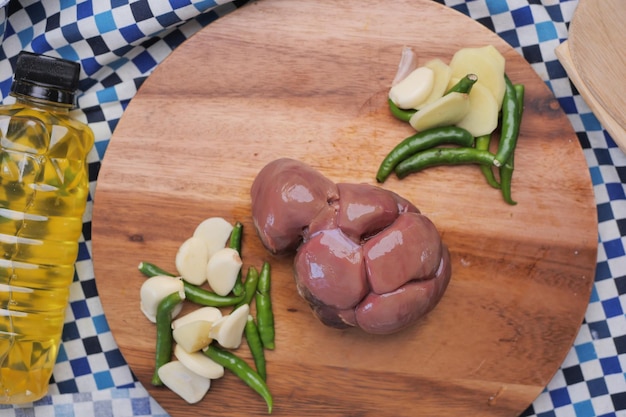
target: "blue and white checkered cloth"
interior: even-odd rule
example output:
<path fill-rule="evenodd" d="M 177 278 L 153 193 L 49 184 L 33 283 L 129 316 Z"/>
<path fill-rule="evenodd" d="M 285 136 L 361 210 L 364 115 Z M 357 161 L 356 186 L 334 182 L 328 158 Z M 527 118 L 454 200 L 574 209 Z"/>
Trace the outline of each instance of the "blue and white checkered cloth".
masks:
<path fill-rule="evenodd" d="M 585 154 L 594 188 L 599 220 L 598 258 L 595 282 L 584 321 L 569 353 L 551 382 L 522 416 L 527 417 L 626 417 L 626 197 L 626 157 L 602 126 L 570 82 L 553 49 L 566 39 L 568 27 L 578 2 L 573 0 L 435 0 L 465 14 L 495 32 L 520 53 L 553 91 L 574 128 Z M 182 0 L 56 0 L 12 0 L 0 10 L 0 33 L 4 33 L 0 47 L 0 93 L 4 103 L 12 100 L 8 95 L 17 53 L 23 49 L 82 62 L 82 71 L 76 116 L 90 124 L 96 136 L 96 143 L 89 157 L 93 193 L 100 165 L 113 131 L 128 104 L 146 77 L 179 45 L 199 30 L 221 16 L 245 5 L 246 1 Z M 48 396 L 34 404 L 19 406 L 0 406 L 0 416 L 98 416 L 168 416 L 135 379 L 112 337 L 98 297 L 91 257 L 91 201 L 87 209 L 75 279 L 72 285 L 62 343 Z"/>

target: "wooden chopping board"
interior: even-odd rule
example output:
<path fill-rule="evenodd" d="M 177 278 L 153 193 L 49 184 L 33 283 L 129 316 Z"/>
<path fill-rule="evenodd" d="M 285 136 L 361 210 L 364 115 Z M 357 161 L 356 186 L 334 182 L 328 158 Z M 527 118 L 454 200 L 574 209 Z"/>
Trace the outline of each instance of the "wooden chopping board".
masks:
<path fill-rule="evenodd" d="M 556 49 L 557 56 L 588 105 L 621 149 L 626 153 L 626 81 L 626 54 L 623 46 L 626 41 L 626 27 L 623 22 L 626 17 L 626 3 L 622 0 L 580 0 L 575 11 L 569 30 L 569 39 L 561 44 Z"/>
<path fill-rule="evenodd" d="M 234 416 L 265 415 L 265 403 L 231 373 L 216 381 L 202 403 L 190 406 L 167 389 L 151 387 L 156 329 L 139 311 L 139 289 L 144 280 L 136 266 L 147 260 L 173 271 L 176 249 L 205 217 L 218 216 L 244 223 L 243 268 L 269 260 L 273 268 L 273 293 L 277 338 L 276 350 L 267 353 L 268 383 L 275 400 L 275 416 L 518 416 L 549 382 L 569 351 L 583 318 L 593 281 L 597 246 L 597 217 L 588 169 L 575 134 L 554 97 L 523 58 L 492 32 L 457 12 L 430 1 L 264 0 L 248 5 L 208 26 L 174 51 L 147 80 L 128 107 L 111 140 L 98 179 L 93 216 L 93 257 L 98 289 L 111 331 L 136 376 L 172 416 L 223 415 Z M 504 204 L 499 191 L 488 187 L 476 166 L 433 168 L 400 181 L 392 177 L 383 186 L 410 199 L 435 222 L 452 253 L 453 279 L 441 303 L 423 321 L 401 333 L 381 338 L 353 330 L 340 331 L 321 326 L 297 294 L 291 272 L 291 258 L 273 258 L 260 246 L 250 218 L 249 188 L 257 172 L 270 161 L 282 156 L 301 159 L 335 181 L 373 183 L 378 163 L 397 142 L 411 134 L 411 128 L 389 116 L 385 100 L 404 44 L 418 51 L 421 63 L 436 56 L 447 62 L 459 47 L 493 44 L 505 55 L 510 79 L 526 85 L 526 108 L 517 152 L 513 191 L 517 206 Z M 251 359 L 245 345 L 237 354 Z"/>

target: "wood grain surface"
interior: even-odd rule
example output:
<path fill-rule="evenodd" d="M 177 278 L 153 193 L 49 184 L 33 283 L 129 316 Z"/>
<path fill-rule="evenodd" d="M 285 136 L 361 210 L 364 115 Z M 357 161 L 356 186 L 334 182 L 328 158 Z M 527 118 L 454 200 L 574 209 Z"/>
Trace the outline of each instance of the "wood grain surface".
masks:
<path fill-rule="evenodd" d="M 214 382 L 203 402 L 190 406 L 167 389 L 151 387 L 156 329 L 139 311 L 139 289 L 144 279 L 136 268 L 143 259 L 173 271 L 176 249 L 205 217 L 218 216 L 244 223 L 243 268 L 269 260 L 273 268 L 273 292 L 277 338 L 276 350 L 267 353 L 269 386 L 275 398 L 275 416 L 517 416 L 536 398 L 562 363 L 579 329 L 589 299 L 596 259 L 598 222 L 587 164 L 572 127 L 549 90 L 523 58 L 494 34 L 467 17 L 431 1 L 265 0 L 250 4 L 206 27 L 173 52 L 152 74 L 129 105 L 109 144 L 98 179 L 93 216 L 93 258 L 98 289 L 112 333 L 136 376 L 172 416 L 222 415 L 243 416 L 266 414 L 265 403 L 231 373 Z M 517 152 L 513 191 L 517 206 L 504 204 L 498 190 L 488 187 L 476 166 L 433 168 L 400 181 L 391 177 L 383 186 L 408 198 L 434 221 L 451 251 L 454 273 L 448 290 L 437 308 L 417 325 L 392 336 L 372 336 L 353 329 L 341 331 L 321 326 L 295 291 L 290 258 L 273 258 L 261 247 L 250 218 L 249 188 L 259 169 L 276 158 L 288 156 L 312 165 L 334 181 L 373 183 L 378 163 L 397 142 L 411 134 L 411 128 L 389 116 L 386 98 L 404 44 L 414 47 L 421 62 L 437 57 L 447 61 L 459 47 L 494 44 L 507 59 L 507 73 L 514 82 L 526 84 L 525 115 Z M 237 353 L 250 360 L 245 345 Z"/>
<path fill-rule="evenodd" d="M 592 0 L 580 0 L 575 11 L 569 30 L 569 39 L 556 48 L 557 56 L 588 105 L 621 149 L 626 153 L 626 90 L 626 56 L 623 45 L 626 40 L 626 27 L 623 22 L 626 18 L 626 2 L 619 0 L 596 1 Z"/>

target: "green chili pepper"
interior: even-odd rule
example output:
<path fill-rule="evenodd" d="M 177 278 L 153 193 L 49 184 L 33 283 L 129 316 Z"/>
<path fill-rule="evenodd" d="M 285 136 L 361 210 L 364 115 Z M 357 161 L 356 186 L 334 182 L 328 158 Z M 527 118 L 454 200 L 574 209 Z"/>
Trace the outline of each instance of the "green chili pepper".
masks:
<path fill-rule="evenodd" d="M 511 198 L 511 185 L 514 168 L 514 153 L 512 153 L 506 163 L 499 168 L 502 187 L 502 191 L 503 199 L 509 204 L 514 205 L 518 203 Z M 519 125 L 521 125 L 521 119 L 523 112 L 523 105 L 525 89 L 524 85 L 520 84 L 516 84 L 513 86 L 515 94 L 517 113 L 517 117 L 515 122 Z"/>
<path fill-rule="evenodd" d="M 205 306 L 219 307 L 232 306 L 239 303 L 244 299 L 245 293 L 243 293 L 238 296 L 222 296 L 189 283 L 183 280 L 185 294 L 187 299 L 197 304 Z"/>
<path fill-rule="evenodd" d="M 243 226 L 241 222 L 236 222 L 231 233 L 229 245 L 230 248 L 237 250 L 241 258 L 242 244 L 243 230 Z M 232 291 L 235 296 L 241 295 L 244 290 L 244 287 L 242 281 L 242 274 L 241 269 L 238 274 Z"/>
<path fill-rule="evenodd" d="M 480 168 L 483 174 L 489 185 L 495 188 L 500 189 L 500 185 L 496 179 L 493 171 L 492 166 L 480 164 Z M 489 150 L 491 139 L 491 135 L 487 134 L 487 135 L 480 136 L 475 139 L 475 148 L 479 150 Z"/>
<path fill-rule="evenodd" d="M 514 84 L 513 86 L 516 94 L 516 98 L 518 111 L 518 115 L 520 126 L 521 124 L 521 119 L 523 114 L 524 106 L 524 102 L 525 86 L 522 84 Z"/>
<path fill-rule="evenodd" d="M 249 266 L 244 286 L 244 296 L 243 300 L 238 303 L 234 308 L 237 308 L 244 304 L 251 304 L 256 292 L 259 276 L 257 269 L 253 266 Z"/>
<path fill-rule="evenodd" d="M 477 75 L 473 74 L 468 74 L 462 78 L 454 85 L 447 91 L 446 91 L 444 95 L 449 94 L 453 92 L 457 92 L 467 94 L 469 94 L 473 86 L 478 80 Z"/>
<path fill-rule="evenodd" d="M 178 291 L 169 295 L 162 300 L 157 307 L 156 322 L 156 328 L 157 332 L 156 339 L 155 369 L 152 378 L 151 383 L 156 386 L 163 385 L 158 373 L 159 368 L 169 362 L 171 358 L 172 346 L 172 332 L 171 328 L 172 312 L 175 307 L 183 301 Z"/>
<path fill-rule="evenodd" d="M 161 275 L 174 277 L 175 275 L 166 271 L 159 267 L 151 263 L 142 261 L 139 264 L 138 268 L 141 273 L 148 277 L 159 276 Z"/>
<path fill-rule="evenodd" d="M 267 405 L 269 414 L 271 414 L 273 406 L 273 399 L 268 387 L 262 377 L 255 371 L 243 360 L 232 353 L 221 349 L 213 344 L 203 351 L 205 355 L 228 370 L 232 372 L 262 397 L 265 401 Z"/>
<path fill-rule="evenodd" d="M 238 296 L 221 296 L 215 293 L 189 283 L 183 280 L 185 294 L 186 298 L 195 303 L 205 306 L 222 307 L 235 305 L 239 303 L 244 299 L 245 295 L 243 292 Z M 151 263 L 141 261 L 138 267 L 141 272 L 148 277 L 157 276 L 157 275 L 176 276 Z"/>
<path fill-rule="evenodd" d="M 401 121 L 405 122 L 409 122 L 410 118 L 416 113 L 416 109 L 401 109 L 390 99 L 388 99 L 388 104 L 391 114 L 396 118 Z"/>
<path fill-rule="evenodd" d="M 493 164 L 494 156 L 491 152 L 472 148 L 434 148 L 419 152 L 401 162 L 396 166 L 395 173 L 399 178 L 403 178 L 412 173 L 417 172 L 429 167 L 441 165 L 475 164 L 488 165 Z"/>
<path fill-rule="evenodd" d="M 256 298 L 257 322 L 261 339 L 263 343 L 264 347 L 271 350 L 275 348 L 275 337 L 274 318 L 270 293 L 271 281 L 271 270 L 269 262 L 264 262 L 260 273 L 257 287 Z"/>
<path fill-rule="evenodd" d="M 505 82 L 506 88 L 501 111 L 502 115 L 501 128 L 501 134 L 498 149 L 494 161 L 494 166 L 499 167 L 506 163 L 515 149 L 517 142 L 520 126 L 520 120 L 517 99 L 515 89 L 509 78 L 505 74 Z"/>
<path fill-rule="evenodd" d="M 426 130 L 415 134 L 406 138 L 395 147 L 389 153 L 380 164 L 376 177 L 378 182 L 384 182 L 399 163 L 417 152 L 425 150 L 444 143 L 471 147 L 474 142 L 474 137 L 467 130 L 457 127 L 439 127 Z"/>
<path fill-rule="evenodd" d="M 266 368 L 266 362 L 265 358 L 264 347 L 260 337 L 259 331 L 253 317 L 249 314 L 245 328 L 245 337 L 254 361 L 257 372 L 265 381 L 267 377 Z"/>
<path fill-rule="evenodd" d="M 503 165 L 499 169 L 501 185 L 501 189 L 503 198 L 508 204 L 512 205 L 516 205 L 518 203 L 512 199 L 511 194 L 511 186 L 512 178 L 514 167 L 514 155 L 511 155 L 508 161 Z"/>

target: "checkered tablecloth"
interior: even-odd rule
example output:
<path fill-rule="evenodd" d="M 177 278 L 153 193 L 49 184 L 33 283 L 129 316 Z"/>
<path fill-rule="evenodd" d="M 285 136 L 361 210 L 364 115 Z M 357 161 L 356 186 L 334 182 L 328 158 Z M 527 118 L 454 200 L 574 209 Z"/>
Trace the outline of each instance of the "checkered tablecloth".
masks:
<path fill-rule="evenodd" d="M 597 268 L 595 282 L 584 321 L 570 351 L 561 367 L 542 393 L 522 415 L 526 417 L 591 416 L 626 417 L 626 229 L 626 158 L 571 84 L 553 49 L 568 37 L 568 26 L 577 5 L 577 0 L 436 0 L 471 17 L 499 35 L 521 54 L 552 90 L 572 123 L 585 154 L 594 188 L 599 220 Z M 219 17 L 245 6 L 246 1 L 208 0 L 11 0 L 0 12 L 0 33 L 4 33 L 0 47 L 0 91 L 3 102 L 12 101 L 8 96 L 16 56 L 21 49 L 80 61 L 83 69 L 76 116 L 90 124 L 96 136 L 96 143 L 89 157 L 92 196 L 102 159 L 116 125 L 138 88 L 160 62 L 187 38 Z M 168 416 L 136 380 L 115 343 L 98 297 L 91 257 L 91 200 L 86 213 L 75 279 L 71 288 L 71 303 L 68 309 L 61 347 L 48 396 L 35 403 L 21 406 L 0 406 L 0 416 L 79 416 Z"/>

